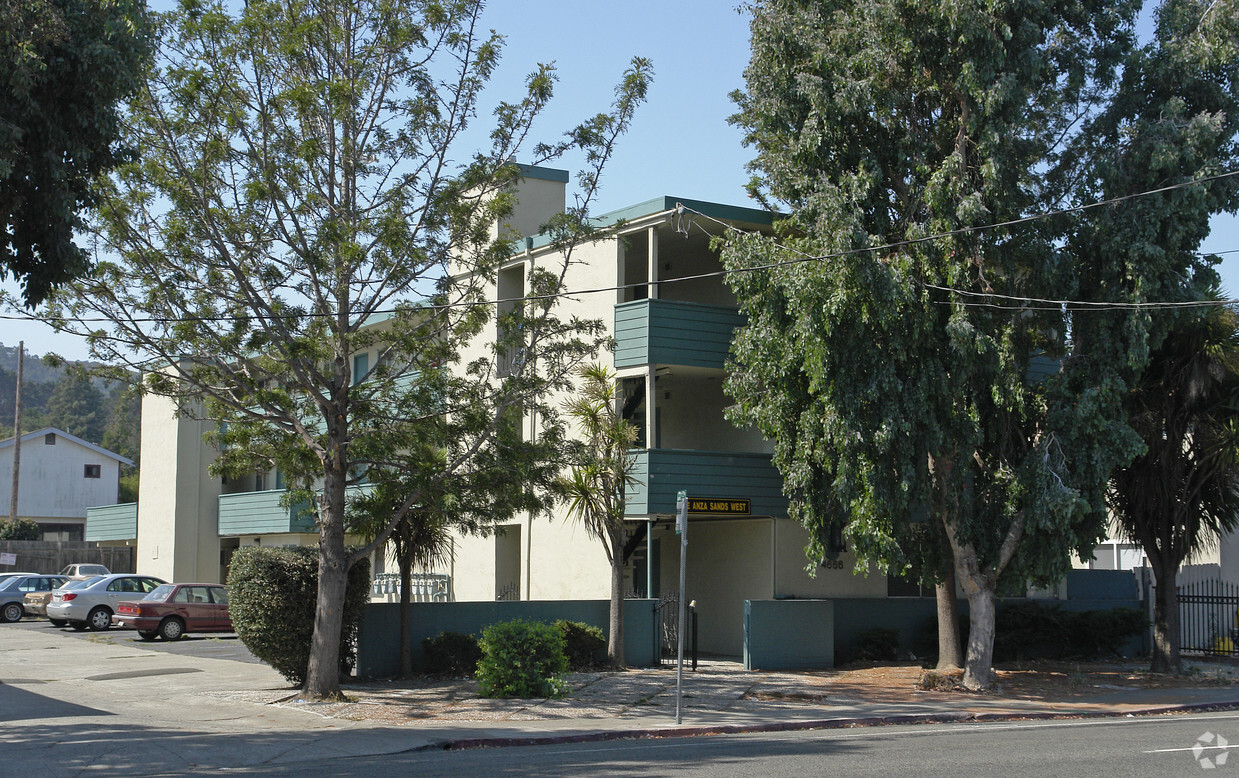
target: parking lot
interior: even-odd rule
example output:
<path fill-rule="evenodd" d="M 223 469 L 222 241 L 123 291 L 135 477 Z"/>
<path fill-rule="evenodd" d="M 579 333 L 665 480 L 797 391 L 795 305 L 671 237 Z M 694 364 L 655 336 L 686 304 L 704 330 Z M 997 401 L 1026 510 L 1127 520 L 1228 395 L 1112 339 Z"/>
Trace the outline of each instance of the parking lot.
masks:
<path fill-rule="evenodd" d="M 68 627 L 58 628 L 51 625 L 46 619 L 27 617 L 15 623 L 0 623 L 0 641 L 7 630 L 40 630 L 53 631 L 83 640 L 108 643 L 181 656 L 223 659 L 259 663 L 234 633 L 190 634 L 171 642 L 162 640 L 142 641 L 134 630 L 114 628 L 102 631 L 76 631 Z"/>

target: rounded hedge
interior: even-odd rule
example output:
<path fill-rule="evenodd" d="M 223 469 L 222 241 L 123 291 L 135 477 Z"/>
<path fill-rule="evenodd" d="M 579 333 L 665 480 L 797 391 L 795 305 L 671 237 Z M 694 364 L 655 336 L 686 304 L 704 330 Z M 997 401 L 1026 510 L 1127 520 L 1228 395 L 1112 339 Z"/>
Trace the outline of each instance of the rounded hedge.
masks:
<path fill-rule="evenodd" d="M 229 609 L 234 629 L 238 636 L 255 657 L 271 666 L 292 683 L 303 684 L 307 674 L 315 614 L 319 555 L 317 547 L 276 547 L 246 546 L 237 549 L 232 558 L 228 575 Z M 361 560 L 350 569 L 343 611 L 340 656 L 340 672 L 347 675 L 355 660 L 354 645 L 363 607 L 369 598 L 370 576 L 368 560 Z"/>
<path fill-rule="evenodd" d="M 562 676 L 568 671 L 568 662 L 565 654 L 563 632 L 553 624 L 518 620 L 494 623 L 485 629 L 479 645 L 482 651 L 476 673 L 480 693 L 486 697 L 559 697 L 567 688 Z"/>

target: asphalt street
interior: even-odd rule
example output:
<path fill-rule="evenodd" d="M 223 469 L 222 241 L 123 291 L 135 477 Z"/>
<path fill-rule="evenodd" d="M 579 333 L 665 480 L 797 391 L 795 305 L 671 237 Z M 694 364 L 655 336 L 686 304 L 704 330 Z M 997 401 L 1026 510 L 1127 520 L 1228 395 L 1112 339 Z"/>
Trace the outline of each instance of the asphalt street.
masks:
<path fill-rule="evenodd" d="M 802 778 L 807 775 L 985 777 L 999 775 L 1042 776 L 1191 776 L 1239 773 L 1239 755 L 1230 760 L 1231 742 L 1239 748 L 1239 713 L 1094 720 L 868 727 L 854 729 L 571 744 L 455 751 L 427 750 L 370 757 L 342 758 L 308 765 L 292 763 L 229 771 L 242 774 L 297 775 L 307 771 L 338 776 L 368 776 L 381 773 L 418 775 L 627 776 L 758 776 L 762 778 Z"/>

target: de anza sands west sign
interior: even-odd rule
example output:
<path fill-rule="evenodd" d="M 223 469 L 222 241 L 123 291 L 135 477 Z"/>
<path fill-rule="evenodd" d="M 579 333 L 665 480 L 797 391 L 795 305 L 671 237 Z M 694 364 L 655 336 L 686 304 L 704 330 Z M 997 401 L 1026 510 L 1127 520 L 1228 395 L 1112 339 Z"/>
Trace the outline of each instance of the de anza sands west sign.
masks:
<path fill-rule="evenodd" d="M 751 515 L 751 500 L 746 498 L 702 498 L 688 497 L 687 502 L 687 512 L 699 514 Z"/>

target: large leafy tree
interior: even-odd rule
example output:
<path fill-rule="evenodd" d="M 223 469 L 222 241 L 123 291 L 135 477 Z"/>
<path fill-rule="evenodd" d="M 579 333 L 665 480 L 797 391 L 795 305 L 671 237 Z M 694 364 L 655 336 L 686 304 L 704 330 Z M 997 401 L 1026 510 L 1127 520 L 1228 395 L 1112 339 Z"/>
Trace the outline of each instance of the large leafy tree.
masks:
<path fill-rule="evenodd" d="M 4 219 L 3 241 L 0 245 L 0 280 L 11 276 L 21 282 L 23 303 L 37 306 L 53 288 L 86 271 L 89 255 L 73 241 L 84 225 L 79 213 L 97 202 L 96 178 L 117 166 L 129 153 L 121 144 L 118 102 L 137 91 L 150 51 L 150 25 L 145 3 L 139 0 L 0 0 L 0 218 Z"/>
<path fill-rule="evenodd" d="M 499 59 L 502 38 L 479 30 L 480 0 L 303 0 L 238 4 L 187 0 L 159 26 L 160 51 L 146 87 L 127 118 L 126 138 L 141 150 L 141 159 L 119 170 L 98 222 L 102 252 L 94 273 L 73 288 L 65 313 L 112 322 L 89 335 L 94 357 L 112 366 L 146 368 L 145 390 L 176 398 L 184 412 L 220 420 L 221 471 L 275 466 L 293 490 L 313 496 L 319 528 L 319 568 L 316 619 L 305 693 L 313 697 L 336 697 L 341 610 L 348 568 L 381 545 L 406 514 L 430 503 L 426 490 L 457 478 L 487 479 L 490 466 L 522 466 L 522 440 L 560 440 L 558 415 L 538 399 L 566 386 L 572 370 L 600 343 L 601 323 L 558 317 L 554 306 L 573 243 L 587 233 L 585 216 L 602 168 L 647 90 L 649 63 L 636 59 L 616 91 L 614 110 L 585 121 L 560 142 L 526 149 L 535 165 L 572 149 L 585 152 L 579 203 L 548 225 L 565 263 L 542 265 L 527 275 L 528 298 L 506 309 L 498 326 L 486 290 L 513 249 L 508 235 L 493 228 L 513 207 L 511 188 L 520 170 L 507 160 L 521 148 L 552 92 L 554 69 L 543 65 L 528 78 L 526 94 L 496 107 L 487 149 L 461 157 L 462 135 L 477 117 L 480 96 Z M 413 483 L 363 549 L 346 548 L 347 506 L 355 487 L 404 477 Z M 502 332 L 497 348 L 525 354 L 500 376 L 493 352 L 465 361 L 466 344 L 483 341 Z"/>
<path fill-rule="evenodd" d="M 1090 259 L 1069 237 L 1102 251 L 1099 218 L 1024 218 L 1089 198 L 1101 151 L 1092 122 L 1125 88 L 1126 67 L 1139 58 L 1132 31 L 1138 4 L 1063 0 L 1011 4 L 955 3 L 942 5 L 864 0 L 772 0 L 754 3 L 753 52 L 736 118 L 755 150 L 753 194 L 790 212 L 774 241 L 754 236 L 733 241 L 725 253 L 733 285 L 750 321 L 733 343 L 735 417 L 758 425 L 775 443 L 775 459 L 794 498 L 791 513 L 812 528 L 847 522 L 846 535 L 860 560 L 906 570 L 909 524 L 920 515 L 941 523 L 971 618 L 964 684 L 977 689 L 991 681 L 995 596 L 1002 587 L 1055 581 L 1067 570 L 1071 552 L 1087 554 L 1105 529 L 1104 486 L 1112 468 L 1135 455 L 1140 442 L 1120 418 L 1122 391 L 1141 355 L 1130 331 L 1086 354 L 1068 336 L 1076 322 L 1052 301 L 1084 288 L 1080 266 Z M 1126 262 L 1146 264 L 1148 274 L 1173 273 L 1182 255 L 1127 254 Z M 1169 171 L 1162 184 L 1180 184 L 1209 172 L 1199 164 Z M 1210 208 L 1175 213 L 1199 235 Z M 1130 301 L 1129 291 L 1103 279 L 1115 300 Z M 1122 370 L 1083 369 L 1097 360 L 1128 365 Z M 1175 8 L 1205 12 L 1204 3 L 1174 3 Z M 1068 370 L 1055 369 L 1067 356 L 1082 358 Z"/>
<path fill-rule="evenodd" d="M 636 461 L 632 449 L 637 437 L 637 427 L 622 417 L 619 406 L 619 390 L 614 374 L 602 364 L 590 364 L 580 370 L 581 385 L 565 405 L 566 413 L 576 425 L 581 436 L 580 445 L 575 448 L 570 469 L 559 484 L 568 502 L 568 515 L 583 524 L 588 532 L 602 543 L 611 569 L 610 611 L 607 652 L 609 665 L 619 668 L 625 665 L 623 634 L 623 578 L 625 542 L 624 519 L 627 494 L 637 482 L 634 473 Z"/>
<path fill-rule="evenodd" d="M 1131 422 L 1147 449 L 1127 466 L 1115 470 L 1110 499 L 1115 518 L 1126 535 L 1141 544 L 1156 578 L 1152 664 L 1153 672 L 1179 672 L 1179 632 L 1176 579 L 1179 566 L 1194 553 L 1216 543 L 1222 534 L 1239 527 L 1239 318 L 1233 309 L 1217 306 L 1201 316 L 1179 323 L 1153 352 L 1142 377 L 1129 394 L 1125 405 Z"/>

